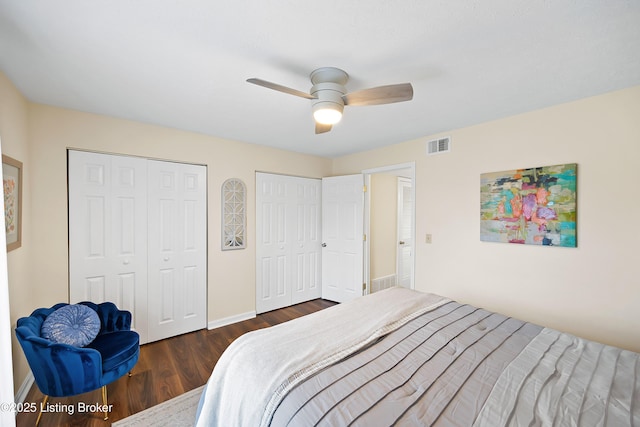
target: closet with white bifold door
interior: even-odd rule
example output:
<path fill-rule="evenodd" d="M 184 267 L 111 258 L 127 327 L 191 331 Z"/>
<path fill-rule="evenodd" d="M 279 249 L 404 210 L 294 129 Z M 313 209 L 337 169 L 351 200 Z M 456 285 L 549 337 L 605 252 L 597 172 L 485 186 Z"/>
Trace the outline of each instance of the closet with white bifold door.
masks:
<path fill-rule="evenodd" d="M 257 172 L 256 177 L 256 312 L 260 313 L 314 299 L 321 297 L 321 257 L 322 247 L 321 202 L 322 180 Z"/>
<path fill-rule="evenodd" d="M 91 301 L 98 303 L 109 300 L 119 307 L 132 313 L 132 326 L 140 335 L 142 344 L 204 328 L 207 324 L 207 235 L 207 182 L 206 166 L 154 160 L 143 158 L 68 150 L 69 261 L 70 302 Z"/>

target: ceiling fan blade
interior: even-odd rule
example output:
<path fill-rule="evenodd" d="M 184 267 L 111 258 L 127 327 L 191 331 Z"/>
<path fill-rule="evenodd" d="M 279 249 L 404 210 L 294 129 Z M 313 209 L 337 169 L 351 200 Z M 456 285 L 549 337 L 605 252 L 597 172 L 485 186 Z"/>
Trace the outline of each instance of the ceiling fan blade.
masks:
<path fill-rule="evenodd" d="M 289 94 L 308 99 L 315 99 L 315 97 L 307 93 L 271 82 L 256 78 L 247 79 L 247 82 L 261 86 L 278 91 Z"/>
<path fill-rule="evenodd" d="M 321 124 L 316 122 L 315 127 L 315 134 L 319 134 L 328 132 L 332 129 L 332 125 L 328 124 Z"/>
<path fill-rule="evenodd" d="M 362 106 L 386 104 L 398 102 L 408 101 L 413 98 L 413 89 L 411 83 L 405 83 L 401 84 L 398 84 L 382 86 L 362 90 L 347 94 L 342 97 L 344 101 L 345 105 L 354 106 Z"/>

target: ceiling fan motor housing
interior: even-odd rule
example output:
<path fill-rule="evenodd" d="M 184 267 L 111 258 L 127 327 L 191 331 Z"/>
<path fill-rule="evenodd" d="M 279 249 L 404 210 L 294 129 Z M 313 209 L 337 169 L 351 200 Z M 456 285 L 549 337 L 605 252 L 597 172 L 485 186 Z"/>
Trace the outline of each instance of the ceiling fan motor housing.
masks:
<path fill-rule="evenodd" d="M 342 85 L 334 83 L 317 83 L 311 89 L 311 95 L 315 97 L 312 101 L 314 107 L 319 104 L 326 103 L 331 103 L 339 105 L 343 107 L 344 103 L 342 96 L 346 93 L 346 89 Z"/>
<path fill-rule="evenodd" d="M 332 67 L 322 67 L 315 70 L 310 74 L 310 78 L 311 82 L 315 85 L 319 83 L 324 83 L 329 82 L 336 83 L 343 86 L 346 84 L 349 79 L 349 75 L 344 71 L 338 68 Z"/>
<path fill-rule="evenodd" d="M 332 83 L 321 83 L 313 87 L 310 93 L 317 98 L 312 100 L 312 109 L 314 118 L 316 122 L 329 125 L 333 125 L 341 120 L 342 115 L 344 108 L 344 102 L 342 97 L 346 91 L 342 86 Z"/>
<path fill-rule="evenodd" d="M 348 80 L 348 74 L 342 70 L 332 67 L 324 67 L 315 70 L 311 73 L 310 78 L 313 85 L 309 92 L 315 99 L 312 100 L 312 109 L 317 121 L 319 116 L 315 113 L 320 110 L 332 110 L 338 112 L 342 115 L 344 108 L 344 101 L 342 97 L 347 92 L 344 86 Z"/>

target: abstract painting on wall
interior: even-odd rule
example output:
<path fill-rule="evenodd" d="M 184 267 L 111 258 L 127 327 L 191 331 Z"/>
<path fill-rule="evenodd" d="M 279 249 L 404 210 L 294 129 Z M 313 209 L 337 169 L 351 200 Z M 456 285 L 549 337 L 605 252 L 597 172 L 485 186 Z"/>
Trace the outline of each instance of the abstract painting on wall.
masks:
<path fill-rule="evenodd" d="M 577 163 L 567 164 L 481 174 L 481 241 L 569 247 L 576 247 L 576 197 Z"/>

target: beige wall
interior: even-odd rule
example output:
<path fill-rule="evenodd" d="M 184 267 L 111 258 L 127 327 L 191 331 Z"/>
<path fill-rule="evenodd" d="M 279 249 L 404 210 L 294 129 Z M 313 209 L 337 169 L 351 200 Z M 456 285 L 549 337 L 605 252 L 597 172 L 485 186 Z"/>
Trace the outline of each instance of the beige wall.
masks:
<path fill-rule="evenodd" d="M 33 249 L 33 257 L 41 264 L 33 279 L 38 284 L 47 283 L 46 294 L 49 302 L 68 300 L 66 148 L 75 148 L 203 164 L 208 166 L 208 321 L 251 312 L 255 309 L 255 170 L 321 178 L 330 172 L 331 160 L 305 155 L 134 122 L 41 105 L 31 104 L 30 121 L 33 174 L 32 188 L 34 236 L 40 243 Z M 248 195 L 247 216 L 247 249 L 235 251 L 220 251 L 220 191 L 222 183 L 230 177 L 241 178 L 247 186 Z"/>
<path fill-rule="evenodd" d="M 640 287 L 637 215 L 640 210 L 637 185 L 640 162 L 640 86 L 628 89 L 412 141 L 393 146 L 334 159 L 334 174 L 352 173 L 366 169 L 412 161 L 416 161 L 416 289 L 433 292 L 586 337 L 640 352 Z M 574 162 L 578 164 L 578 248 L 540 247 L 479 242 L 480 173 Z M 427 157 L 425 142 L 443 134 L 452 136 L 452 152 Z M 425 233 L 433 233 L 433 244 L 425 244 Z"/>
<path fill-rule="evenodd" d="M 370 280 L 396 274 L 397 224 L 397 176 L 385 174 L 372 174 L 370 185 Z"/>
<path fill-rule="evenodd" d="M 10 316 L 11 324 L 15 325 L 17 319 L 30 309 L 33 303 L 40 300 L 40 292 L 31 279 L 31 272 L 35 266 L 31 261 L 32 238 L 31 205 L 30 191 L 31 183 L 31 164 L 29 156 L 30 152 L 28 142 L 28 102 L 1 71 L 0 74 L 0 137 L 2 141 L 2 153 L 22 162 L 23 164 L 22 246 L 7 253 L 10 306 Z M 29 371 L 28 366 L 13 332 L 12 339 L 14 391 L 17 389 Z"/>

